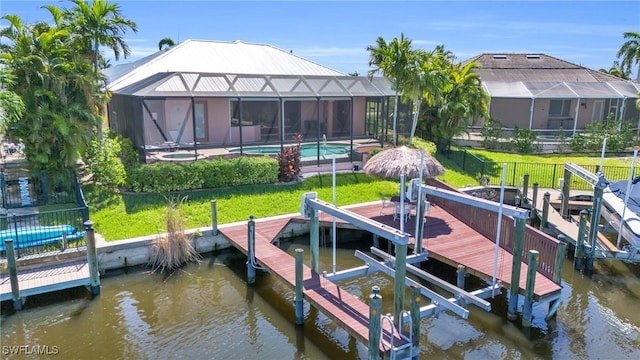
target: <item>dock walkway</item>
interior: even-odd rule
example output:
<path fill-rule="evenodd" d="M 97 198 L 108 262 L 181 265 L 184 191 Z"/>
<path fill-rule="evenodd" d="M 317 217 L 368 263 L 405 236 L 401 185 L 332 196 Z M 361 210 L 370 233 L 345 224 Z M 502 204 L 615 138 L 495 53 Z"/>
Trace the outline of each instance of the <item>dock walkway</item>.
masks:
<path fill-rule="evenodd" d="M 493 280 L 495 243 L 439 207 L 434 206 L 428 211 L 423 246 L 429 253 L 429 257 L 439 260 L 451 266 L 464 265 L 469 273 L 486 280 Z M 309 267 L 304 266 L 304 298 L 360 341 L 366 344 L 368 340 L 368 305 L 352 296 L 330 281 L 311 271 Z M 295 288 L 295 261 L 293 257 L 273 244 L 290 221 L 304 221 L 298 213 L 284 216 L 256 220 L 255 229 L 255 246 L 256 262 L 293 289 Z M 381 215 L 381 202 L 375 202 L 350 206 L 344 208 L 392 227 L 399 228 L 399 220 L 394 220 L 392 214 Z M 248 254 L 247 231 L 247 222 L 220 227 L 220 231 L 233 245 L 244 253 Z M 561 287 L 541 274 L 537 274 L 534 295 L 536 301 L 560 295 Z M 510 253 L 500 249 L 497 277 L 506 288 L 510 284 L 512 257 Z M 520 286 L 520 293 L 524 295 L 526 281 L 527 265 L 523 262 L 521 271 Z M 320 217 L 320 226 L 328 226 L 332 220 L 332 216 L 322 213 Z M 405 231 L 411 234 L 415 223 L 413 216 L 406 224 Z M 352 227 L 341 220 L 336 219 L 337 227 Z M 415 244 L 415 240 L 412 236 L 409 244 Z"/>
<path fill-rule="evenodd" d="M 28 296 L 37 295 L 70 288 L 90 285 L 90 278 L 89 267 L 86 260 L 81 260 L 62 264 L 50 265 L 26 270 L 18 269 L 18 278 L 20 291 L 20 295 L 23 299 Z M 12 294 L 9 273 L 4 273 L 0 275 L 0 301 L 11 300 Z"/>

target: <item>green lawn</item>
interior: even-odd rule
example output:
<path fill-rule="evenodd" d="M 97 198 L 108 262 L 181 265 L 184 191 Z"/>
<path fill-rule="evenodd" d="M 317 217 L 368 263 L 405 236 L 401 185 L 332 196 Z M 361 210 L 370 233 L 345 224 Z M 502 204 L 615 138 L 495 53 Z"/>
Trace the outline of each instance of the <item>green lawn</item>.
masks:
<path fill-rule="evenodd" d="M 320 199 L 332 202 L 332 183 L 331 174 L 308 178 L 300 183 L 289 185 L 258 185 L 208 190 L 202 190 L 169 194 L 136 194 L 120 193 L 91 184 L 84 185 L 83 189 L 96 230 L 108 241 L 155 234 L 165 231 L 164 212 L 169 202 L 184 199 L 181 208 L 185 217 L 187 228 L 211 227 L 211 200 L 216 199 L 219 224 L 248 220 L 251 213 L 257 218 L 299 212 L 301 197 L 305 192 L 316 191 Z M 337 175 L 336 197 L 338 205 L 343 205 L 380 200 L 380 193 L 389 196 L 397 194 L 399 187 L 397 182 L 382 180 L 360 173 L 345 173 Z M 564 163 L 570 161 L 580 164 L 588 164 L 599 163 L 599 158 L 575 156 L 551 155 L 540 156 L 509 154 L 476 150 L 468 150 L 485 160 L 500 162 Z M 446 167 L 445 175 L 438 178 L 455 187 L 461 187 L 467 185 L 478 185 L 478 180 L 473 176 L 463 173 L 457 164 L 437 154 L 437 159 Z M 626 163 L 620 159 L 607 159 L 604 164 L 622 166 Z"/>

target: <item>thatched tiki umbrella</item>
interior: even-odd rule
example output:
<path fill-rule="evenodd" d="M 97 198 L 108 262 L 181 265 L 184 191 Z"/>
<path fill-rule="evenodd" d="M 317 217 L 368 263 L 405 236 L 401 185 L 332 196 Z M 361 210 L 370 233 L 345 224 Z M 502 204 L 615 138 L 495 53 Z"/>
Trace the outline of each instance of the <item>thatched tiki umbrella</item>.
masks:
<path fill-rule="evenodd" d="M 400 179 L 401 186 L 400 207 L 400 230 L 404 232 L 404 211 L 405 177 L 414 178 L 419 178 L 421 184 L 423 178 L 433 178 L 445 173 L 444 167 L 433 156 L 424 153 L 423 149 L 413 149 L 402 146 L 401 147 L 384 150 L 372 157 L 365 165 L 363 170 L 368 174 L 388 179 Z M 422 239 L 421 229 L 422 227 L 422 216 L 416 216 L 416 244 L 415 249 L 416 253 L 421 253 L 422 243 L 417 239 Z M 419 205 L 416 214 L 422 214 L 421 188 L 418 193 Z"/>

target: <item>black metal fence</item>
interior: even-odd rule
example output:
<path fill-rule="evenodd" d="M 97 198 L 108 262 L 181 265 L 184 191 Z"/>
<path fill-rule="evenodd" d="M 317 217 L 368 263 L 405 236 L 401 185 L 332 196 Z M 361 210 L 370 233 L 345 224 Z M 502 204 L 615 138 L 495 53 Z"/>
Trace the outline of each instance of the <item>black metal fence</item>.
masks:
<path fill-rule="evenodd" d="M 88 217 L 88 207 L 71 208 L 42 212 L 38 212 L 36 206 L 22 211 L 4 214 L 0 215 L 0 257 L 6 257 L 5 239 L 12 239 L 17 257 L 20 257 L 85 245 L 84 222 Z"/>
<path fill-rule="evenodd" d="M 35 206 L 74 203 L 78 203 L 76 188 L 77 182 L 74 171 L 60 172 L 54 174 L 43 171 L 35 173 L 22 170 L 23 171 L 0 172 L 0 195 L 2 202 L 2 207 L 6 209 Z"/>
<path fill-rule="evenodd" d="M 528 163 L 508 162 L 504 163 L 492 162 L 483 160 L 470 153 L 465 149 L 451 149 L 450 151 L 441 154 L 456 164 L 466 173 L 479 180 L 485 178 L 489 184 L 498 185 L 502 182 L 503 164 L 506 164 L 506 173 L 505 186 L 522 186 L 524 175 L 529 173 L 529 185 L 537 182 L 540 188 L 559 188 L 560 179 L 564 178 L 564 163 L 560 164 Z M 608 181 L 612 181 L 629 180 L 630 167 L 607 166 L 603 166 L 602 171 Z M 575 176 L 572 176 L 571 189 L 588 190 L 592 189 L 591 185 L 585 181 Z M 580 165 L 585 169 L 593 173 L 597 172 L 599 165 Z M 640 173 L 640 169 L 635 168 L 634 178 Z"/>
<path fill-rule="evenodd" d="M 6 250 L 5 239 L 12 239 L 17 257 L 20 257 L 85 245 L 84 236 L 84 224 L 89 218 L 89 210 L 83 195 L 78 179 L 73 171 L 66 171 L 54 173 L 47 173 L 43 172 L 35 173 L 20 169 L 13 169 L 9 172 L 0 172 L 0 195 L 2 202 L 2 208 L 0 214 L 0 258 L 6 258 Z"/>

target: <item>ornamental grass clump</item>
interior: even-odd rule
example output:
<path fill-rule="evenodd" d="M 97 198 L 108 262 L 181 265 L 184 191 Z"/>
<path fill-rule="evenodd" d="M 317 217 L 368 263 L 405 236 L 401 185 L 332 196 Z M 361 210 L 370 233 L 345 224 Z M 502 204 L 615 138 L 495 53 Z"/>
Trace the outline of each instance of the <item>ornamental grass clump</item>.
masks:
<path fill-rule="evenodd" d="M 185 265 L 186 263 L 199 261 L 201 257 L 191 244 L 192 236 L 185 233 L 184 225 L 185 221 L 181 212 L 180 207 L 181 201 L 178 202 L 171 200 L 168 205 L 165 215 L 166 220 L 167 232 L 156 237 L 152 244 L 152 252 L 150 262 L 153 272 L 171 272 Z"/>

